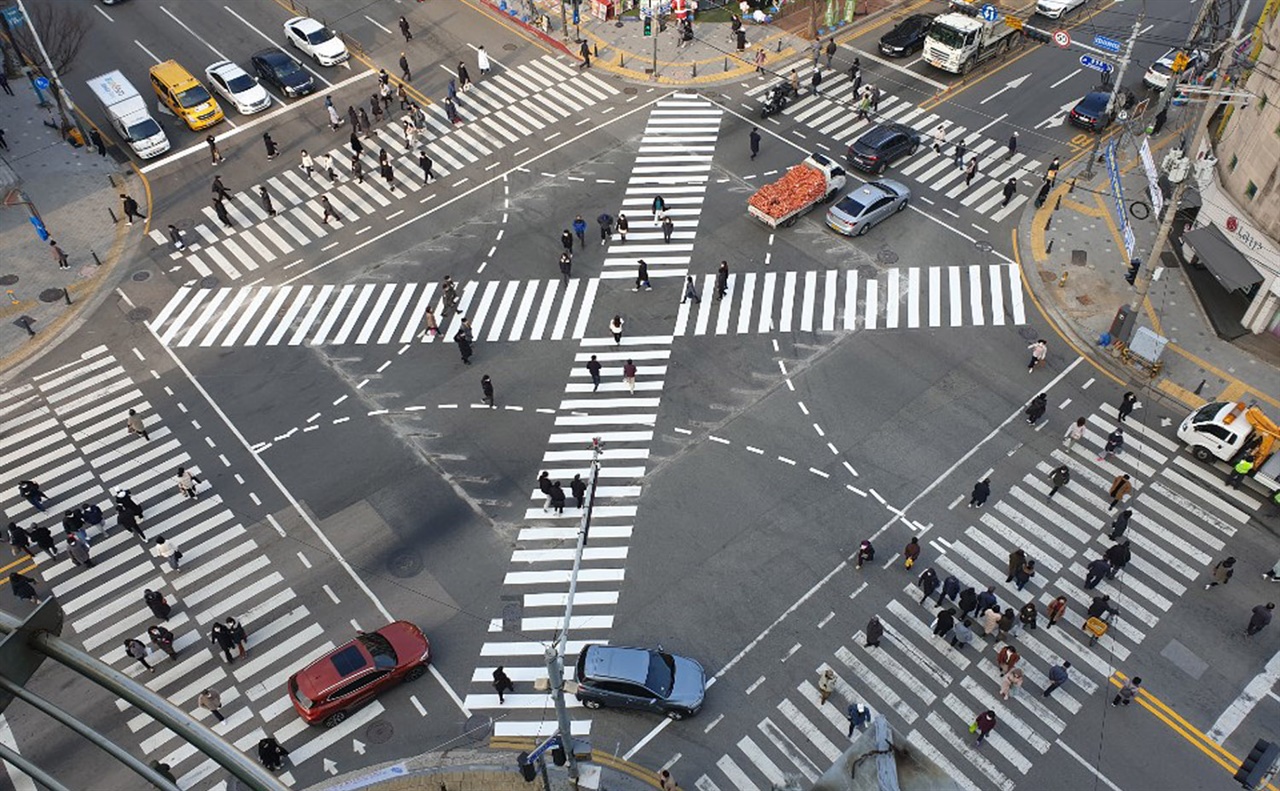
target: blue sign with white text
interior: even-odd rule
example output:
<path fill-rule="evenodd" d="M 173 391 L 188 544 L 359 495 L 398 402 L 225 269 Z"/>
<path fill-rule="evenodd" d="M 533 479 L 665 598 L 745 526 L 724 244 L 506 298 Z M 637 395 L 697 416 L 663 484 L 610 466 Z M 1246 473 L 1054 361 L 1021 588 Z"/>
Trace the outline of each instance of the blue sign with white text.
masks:
<path fill-rule="evenodd" d="M 1079 60 L 1081 65 L 1094 70 L 1104 73 L 1111 73 L 1114 69 L 1113 65 L 1105 61 L 1086 55 L 1082 55 Z"/>
<path fill-rule="evenodd" d="M 1119 53 L 1121 48 L 1121 42 L 1101 35 L 1095 35 L 1093 42 L 1098 48 L 1114 53 Z"/>

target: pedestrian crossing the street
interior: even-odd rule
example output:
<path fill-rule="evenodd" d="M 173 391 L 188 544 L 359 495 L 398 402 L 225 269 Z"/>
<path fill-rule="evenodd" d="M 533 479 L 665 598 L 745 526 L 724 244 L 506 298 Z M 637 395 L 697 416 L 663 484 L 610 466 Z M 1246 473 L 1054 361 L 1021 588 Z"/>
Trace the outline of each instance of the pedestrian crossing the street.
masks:
<path fill-rule="evenodd" d="M 377 717 L 384 707 L 376 701 L 333 730 L 310 729 L 295 713 L 285 691 L 287 676 L 335 646 L 265 554 L 252 534 L 261 526 L 246 525 L 209 484 L 209 471 L 191 455 L 117 359 L 103 346 L 85 353 L 80 359 L 0 394 L 0 416 L 7 432 L 0 440 L 0 504 L 9 518 L 23 526 L 48 526 L 60 548 L 56 559 L 41 553 L 23 573 L 36 578 L 39 595 L 55 594 L 66 614 L 65 636 L 81 644 L 86 651 L 172 701 L 241 750 L 252 752 L 263 735 L 273 734 L 290 752 L 290 762 L 297 767 Z M 227 788 L 221 769 L 188 742 L 120 699 L 115 706 L 141 745 L 145 760 L 156 759 L 171 765 L 183 789 Z M 101 507 L 108 532 L 89 526 L 92 567 L 75 566 L 66 552 L 61 513 L 88 503 Z M 148 626 L 161 623 L 176 635 L 177 659 L 170 660 L 156 649 L 148 659 L 158 672 L 150 673 L 124 652 L 123 640 L 134 637 L 149 645 Z M 248 631 L 248 656 L 228 665 L 210 643 L 210 626 L 234 616 Z M 143 509 L 146 544 L 117 523 L 111 492 L 125 488 Z M 153 554 L 152 540 L 162 535 L 183 553 L 178 572 Z M 36 480 L 48 498 L 44 513 L 17 495 L 18 480 Z M 197 696 L 208 687 L 220 692 L 226 719 L 220 723 L 197 705 Z M 174 475 L 183 466 L 204 481 L 194 501 L 178 493 Z M 174 609 L 163 624 L 143 602 L 144 588 L 162 593 Z M 132 408 L 142 417 L 149 439 L 125 431 L 125 415 Z M 201 452 L 226 467 L 227 459 L 201 446 Z M 292 784 L 291 772 L 281 778 Z"/>
<path fill-rule="evenodd" d="M 715 274 L 706 274 L 700 285 L 701 302 L 682 302 L 677 318 L 676 336 L 790 332 L 880 330 L 973 326 L 1025 325 L 1027 320 L 1019 268 L 1013 264 L 892 268 L 866 276 L 856 269 L 797 272 L 730 273 L 728 293 L 719 301 L 714 300 Z"/>
<path fill-rule="evenodd" d="M 620 341 L 611 334 L 612 309 L 593 315 L 578 335 L 581 340 L 541 466 L 552 481 L 560 481 L 568 500 L 562 514 L 549 507 L 549 498 L 534 487 L 501 592 L 503 618 L 493 618 L 464 702 L 467 710 L 494 714 L 493 737 L 544 737 L 556 731 L 554 706 L 541 681 L 546 678 L 544 650 L 561 629 L 582 509 L 576 506 L 570 481 L 576 476 L 589 481 L 594 439 L 602 441 L 598 485 L 591 506 L 591 543 L 584 553 L 566 645 L 566 678 L 575 678 L 573 660 L 587 643 L 609 643 L 620 589 L 625 579 L 630 540 L 641 494 L 674 335 L 628 337 L 624 323 Z M 681 147 L 670 139 L 670 129 L 698 129 L 712 135 L 709 118 L 719 119 L 719 111 L 697 96 L 674 94 L 654 104 L 629 188 L 650 185 L 646 148 Z M 502 703 L 493 687 L 493 672 L 500 665 L 517 687 Z M 704 173 L 692 171 L 662 184 L 668 190 L 705 184 Z M 588 736 L 592 724 L 571 696 L 574 735 Z M 697 226 L 696 213 L 677 226 L 691 245 Z M 634 389 L 622 376 L 628 361 L 635 364 Z M 601 366 L 599 383 L 594 382 L 588 365 L 594 356 Z"/>
<path fill-rule="evenodd" d="M 452 125 L 439 104 L 423 107 L 424 127 L 415 146 L 408 146 L 397 119 L 375 127 L 369 136 L 361 136 L 363 179 L 352 177 L 350 147 L 345 145 L 329 151 L 337 178 L 331 181 L 318 165 L 312 175 L 297 165 L 299 154 L 293 150 L 282 155 L 289 166 L 249 188 L 231 194 L 224 202 L 231 224 L 221 222 L 211 204 L 202 208 L 202 217 L 186 234 L 184 250 L 172 252 L 171 258 L 187 262 L 201 278 L 213 275 L 233 280 L 257 274 L 268 264 L 283 264 L 301 248 L 328 236 L 331 231 L 379 212 L 397 214 L 387 208 L 396 201 L 471 165 L 491 161 L 496 152 L 537 136 L 540 142 L 550 142 L 564 134 L 559 129 L 564 119 L 584 112 L 620 91 L 594 75 L 574 68 L 549 55 L 493 74 L 459 95 L 456 108 L 465 123 Z M 380 176 L 378 150 L 386 149 L 394 172 L 394 189 Z M 428 182 L 417 157 L 422 150 L 432 159 L 434 180 Z M 149 234 L 158 246 L 172 248 L 166 229 L 156 227 Z M 323 224 L 324 210 L 318 198 L 327 196 L 338 220 L 331 224 Z M 266 186 L 276 215 L 270 215 L 258 195 L 259 186 Z M 326 152 L 312 151 L 313 159 Z"/>
<path fill-rule="evenodd" d="M 1221 471 L 1195 461 L 1172 440 L 1132 420 L 1123 423 L 1127 437 L 1124 455 L 1098 459 L 1108 434 L 1118 425 L 1115 408 L 1103 405 L 1088 415 L 1085 437 L 1070 447 L 1060 447 L 1011 485 L 992 480 L 997 493 L 984 507 L 958 511 L 949 521 L 964 529 L 934 538 L 913 570 L 901 593 L 879 615 L 885 631 L 879 648 L 865 646 L 865 633 L 854 624 L 849 639 L 815 667 L 755 727 L 692 784 L 700 791 L 761 791 L 790 778 L 815 779 L 849 744 L 847 706 L 857 701 L 886 716 L 907 741 L 970 791 L 1017 788 L 1040 756 L 1049 752 L 1078 712 L 1113 696 L 1112 673 L 1136 674 L 1127 660 L 1180 597 L 1196 587 L 1214 559 L 1223 557 L 1227 542 L 1261 505 L 1254 494 L 1224 487 Z M 986 635 L 976 618 L 974 643 L 960 651 L 932 632 L 937 608 L 932 599 L 924 604 L 914 578 L 931 565 L 942 579 L 955 574 L 963 588 L 993 585 L 1002 609 L 1035 602 L 1040 615 L 1037 629 L 1018 625 L 1006 640 Z M 1108 489 L 1115 475 L 1129 473 L 1136 483 L 1134 496 L 1121 507 L 1134 511 L 1121 540 L 1130 540 L 1133 558 L 1119 573 L 1091 590 L 1084 589 L 1085 566 L 1115 544 L 1108 536 L 1119 509 L 1108 511 Z M 1108 595 L 1119 612 L 1093 647 L 1083 629 L 1085 608 L 1095 595 Z M 1018 649 L 1025 682 L 1003 701 L 996 655 L 1006 643 Z M 999 578 L 1007 575 L 1010 552 L 1021 547 L 1039 570 L 1022 591 Z M 998 724 L 984 746 L 976 747 L 967 726 L 985 709 L 995 710 Z M 1072 664 L 1068 682 L 1046 699 L 1047 671 L 1066 660 Z M 1072 468 L 1071 481 L 1050 499 L 1048 473 L 1062 463 Z M 818 674 L 829 668 L 837 675 L 836 691 L 824 706 L 816 688 Z M 1059 594 L 1070 601 L 1065 618 L 1048 628 L 1046 606 Z M 902 574 L 900 555 L 872 575 Z M 967 495 L 950 506 L 963 508 Z"/>
<path fill-rule="evenodd" d="M 884 176 L 896 179 L 905 177 L 937 193 L 936 203 L 943 208 L 964 206 L 995 222 L 1002 222 L 1021 208 L 1040 189 L 1045 164 L 1020 152 L 1006 157 L 1006 142 L 982 135 L 987 127 L 974 131 L 960 125 L 948 124 L 945 128 L 946 144 L 941 153 L 934 152 L 932 134 L 945 120 L 900 97 L 882 91 L 878 108 L 865 121 L 859 118 L 853 80 L 847 71 L 825 70 L 821 94 L 815 96 L 807 88 L 783 110 L 783 115 L 812 129 L 836 143 L 828 152 L 840 157 L 861 134 L 878 123 L 893 122 L 904 124 L 918 131 L 922 138 L 919 150 L 891 166 Z M 965 184 L 964 169 L 954 162 L 955 143 L 962 140 L 966 142 L 965 165 L 973 157 L 978 158 L 979 169 L 971 184 Z M 747 97 L 762 103 L 768 91 L 782 80 L 769 79 L 746 90 Z M 792 69 L 807 76 L 813 67 L 810 59 L 801 59 L 775 69 L 776 74 L 788 75 Z M 1010 177 L 1018 180 L 1018 192 L 1003 206 L 1003 186 Z"/>

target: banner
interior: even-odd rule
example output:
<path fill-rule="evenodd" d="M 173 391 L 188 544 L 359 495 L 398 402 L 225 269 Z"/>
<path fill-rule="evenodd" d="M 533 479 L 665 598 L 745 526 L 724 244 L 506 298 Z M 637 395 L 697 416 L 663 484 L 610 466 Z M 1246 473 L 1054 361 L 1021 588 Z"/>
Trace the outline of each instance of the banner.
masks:
<path fill-rule="evenodd" d="M 829 28 L 834 26 L 836 17 L 836 13 L 838 0 L 827 0 L 827 3 L 825 15 L 825 26 Z"/>
<path fill-rule="evenodd" d="M 847 23 L 851 23 L 854 21 L 856 10 L 856 4 L 857 0 L 845 0 L 844 12 L 844 18 Z"/>

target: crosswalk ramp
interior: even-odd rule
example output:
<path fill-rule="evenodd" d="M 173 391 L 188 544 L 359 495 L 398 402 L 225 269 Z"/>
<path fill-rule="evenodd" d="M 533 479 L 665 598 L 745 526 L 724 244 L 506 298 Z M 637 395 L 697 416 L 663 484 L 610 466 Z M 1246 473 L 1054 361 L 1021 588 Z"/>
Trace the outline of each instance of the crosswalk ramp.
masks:
<path fill-rule="evenodd" d="M 790 271 L 757 273 L 730 273 L 728 290 L 721 301 L 714 300 L 715 274 L 704 275 L 699 284 L 701 302 L 686 301 L 680 305 L 676 326 L 676 335 L 714 335 L 788 332 L 884 330 L 973 326 L 1020 326 L 1028 323 L 1020 270 L 1015 264 L 986 265 L 889 268 L 867 276 L 859 270 Z"/>
<path fill-rule="evenodd" d="M 316 731 L 297 718 L 285 690 L 286 676 L 335 646 L 333 641 L 264 553 L 250 528 L 207 481 L 230 462 L 202 445 L 194 457 L 118 360 L 105 346 L 88 351 L 77 360 L 0 394 L 0 417 L 6 429 L 0 440 L 0 505 L 9 518 L 25 526 L 43 525 L 51 530 L 60 549 L 55 559 L 43 554 L 19 570 L 37 579 L 39 594 L 55 593 L 66 614 L 66 633 L 89 653 L 165 697 L 247 753 L 268 732 L 284 743 L 296 768 L 314 759 L 325 747 L 363 727 L 384 710 L 377 701 L 334 730 Z M 184 789 L 228 788 L 221 769 L 178 735 L 121 700 L 114 701 L 117 713 L 146 756 L 170 764 Z M 176 661 L 157 651 L 148 659 L 158 671 L 152 675 L 124 653 L 125 637 L 148 642 L 147 627 L 158 622 L 143 601 L 144 588 L 161 592 L 174 608 L 165 625 L 176 635 Z M 93 567 L 76 567 L 67 556 L 60 515 L 89 502 L 100 507 L 110 528 L 106 537 L 89 527 Z M 181 570 L 173 571 L 133 534 L 118 526 L 110 492 L 124 487 L 144 510 L 143 530 L 149 540 L 163 534 L 182 551 Z M 229 616 L 237 618 L 248 632 L 248 656 L 228 665 L 210 644 L 209 627 Z M 206 482 L 196 501 L 178 493 L 173 475 L 181 465 Z M 21 479 L 36 480 L 49 498 L 42 513 L 16 494 Z M 220 691 L 226 721 L 217 724 L 196 700 L 206 687 Z M 129 408 L 141 416 L 151 439 L 127 433 L 123 422 Z M 212 460 L 213 468 L 205 467 L 197 456 Z"/>
<path fill-rule="evenodd" d="M 966 207 L 995 222 L 1003 221 L 1020 209 L 1039 189 L 1045 167 L 1043 162 L 1022 152 L 1006 157 L 1006 140 L 998 140 L 983 134 L 987 127 L 975 131 L 961 125 L 949 124 L 945 127 L 947 144 L 940 155 L 933 150 L 933 133 L 945 120 L 900 96 L 882 90 L 879 108 L 867 120 L 859 119 L 853 81 L 847 71 L 824 70 L 822 93 L 815 96 L 805 87 L 800 98 L 791 102 L 783 111 L 783 115 L 812 129 L 835 144 L 826 149 L 840 158 L 860 135 L 878 123 L 893 122 L 904 124 L 918 131 L 922 138 L 919 150 L 891 166 L 886 176 L 914 182 L 936 193 L 934 199 L 925 199 L 948 209 L 957 205 Z M 966 141 L 965 163 L 975 156 L 979 162 L 978 173 L 970 184 L 965 183 L 964 170 L 953 162 L 955 142 Z M 810 59 L 800 59 L 775 69 L 776 74 L 788 75 L 793 68 L 807 79 L 813 66 Z M 773 78 L 747 89 L 746 94 L 753 101 L 763 103 L 766 93 L 780 81 Z M 1010 177 L 1018 180 L 1018 192 L 1004 206 L 1003 187 Z"/>
<path fill-rule="evenodd" d="M 450 124 L 440 103 L 424 107 L 425 132 L 418 135 L 418 145 L 409 148 L 400 126 L 400 111 L 361 140 L 363 180 L 352 177 L 350 146 L 310 152 L 314 159 L 325 153 L 331 154 L 337 178 L 331 181 L 318 167 L 310 175 L 298 165 L 298 152 L 283 154 L 281 171 L 230 195 L 224 202 L 232 224 L 223 225 L 211 204 L 202 208 L 201 216 L 186 233 L 184 250 L 170 253 L 177 266 L 187 263 L 199 277 L 217 276 L 232 280 L 254 275 L 268 265 L 286 266 L 304 247 L 327 238 L 335 230 L 377 214 L 388 219 L 403 212 L 394 206 L 439 179 L 451 177 L 470 166 L 492 164 L 497 153 L 511 148 L 518 154 L 530 149 L 535 138 L 540 145 L 563 136 L 564 119 L 587 112 L 620 91 L 592 73 L 580 71 L 547 54 L 530 62 L 497 71 L 460 95 L 456 106 L 464 124 Z M 379 175 L 379 150 L 387 151 L 395 176 L 395 190 Z M 173 248 L 166 229 L 157 227 L 148 234 L 158 247 Z M 434 181 L 428 182 L 419 164 L 419 151 L 425 151 L 433 162 Z M 338 219 L 325 225 L 319 197 L 326 195 Z M 271 217 L 259 197 L 259 186 L 266 186 L 276 213 Z"/>
<path fill-rule="evenodd" d="M 932 539 L 911 577 L 931 565 L 942 579 L 955 574 L 963 587 L 994 587 L 1001 609 L 1035 602 L 1040 613 L 1038 629 L 1019 627 L 1003 641 L 975 623 L 975 643 L 961 651 L 932 633 L 938 608 L 912 581 L 878 614 L 886 632 L 879 648 L 866 646 L 862 630 L 853 633 L 776 704 L 746 736 L 692 784 L 702 791 L 769 789 L 785 779 L 810 779 L 830 765 L 832 754 L 848 744 L 846 706 L 857 701 L 886 716 L 906 740 L 970 791 L 1027 787 L 1024 779 L 1040 757 L 1053 749 L 1077 714 L 1114 694 L 1113 673 L 1134 674 L 1127 661 L 1178 600 L 1201 583 L 1213 559 L 1223 557 L 1227 543 L 1261 505 L 1255 495 L 1223 486 L 1223 470 L 1200 464 L 1156 430 L 1130 419 L 1124 425 L 1128 438 L 1125 455 L 1098 460 L 1107 436 L 1118 425 L 1114 408 L 1104 404 L 1088 414 L 1085 438 L 1070 448 L 1060 447 L 1006 489 L 980 509 L 964 509 L 967 496 L 953 503 L 948 523 L 967 524 L 962 531 Z M 1124 539 L 1130 540 L 1134 559 L 1113 579 L 1105 579 L 1093 590 L 1083 590 L 1085 566 L 1111 546 L 1107 490 L 1114 476 L 1124 472 L 1139 482 L 1134 496 L 1124 505 L 1134 511 Z M 1107 595 L 1120 611 L 1096 645 L 1090 646 L 1083 628 L 1086 607 L 1094 595 Z M 995 656 L 1006 643 L 1017 647 L 1026 679 L 1004 701 Z M 1039 570 L 1023 591 L 1004 581 L 1010 552 L 1021 547 Z M 975 747 L 967 726 L 988 707 L 996 712 L 999 725 L 983 747 Z M 1070 660 L 1070 681 L 1045 699 L 1048 670 Z M 818 703 L 817 676 L 829 667 L 837 676 L 836 692 L 825 706 Z M 1062 463 L 1073 468 L 1071 482 L 1049 499 L 1048 472 Z M 1060 594 L 1070 602 L 1066 617 L 1052 629 L 1045 625 L 1046 606 Z M 895 560 L 880 574 L 900 573 Z"/>

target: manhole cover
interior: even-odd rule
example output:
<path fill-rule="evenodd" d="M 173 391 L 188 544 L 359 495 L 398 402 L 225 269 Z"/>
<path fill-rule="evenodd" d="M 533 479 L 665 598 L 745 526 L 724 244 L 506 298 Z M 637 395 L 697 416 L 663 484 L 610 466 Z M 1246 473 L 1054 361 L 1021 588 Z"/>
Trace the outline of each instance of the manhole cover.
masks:
<path fill-rule="evenodd" d="M 509 632 L 514 633 L 519 632 L 521 625 L 523 608 L 523 604 L 519 601 L 504 603 L 502 608 L 503 626 L 504 632 Z"/>
<path fill-rule="evenodd" d="M 974 244 L 977 249 L 984 253 L 990 253 L 993 249 L 992 245 L 986 240 L 977 240 Z"/>
<path fill-rule="evenodd" d="M 151 277 L 151 273 L 145 270 L 136 272 L 131 275 L 131 279 L 136 282 L 143 282 L 147 280 Z"/>
<path fill-rule="evenodd" d="M 1076 250 L 1072 250 L 1071 255 L 1071 264 L 1074 266 L 1085 266 L 1087 262 L 1087 251 L 1078 249 Z"/>
<path fill-rule="evenodd" d="M 128 320 L 133 323 L 139 323 L 144 322 L 150 319 L 152 315 L 152 311 L 148 308 L 144 307 L 138 307 L 129 311 L 127 315 Z"/>
<path fill-rule="evenodd" d="M 216 288 L 220 282 L 218 278 L 214 276 L 207 276 L 202 278 L 199 285 L 203 288 L 209 289 Z"/>
<path fill-rule="evenodd" d="M 423 569 L 423 564 L 419 555 L 414 552 L 402 552 L 392 557 L 388 565 L 388 569 L 392 575 L 401 578 L 409 578 L 417 575 Z"/>
<path fill-rule="evenodd" d="M 487 738 L 493 724 L 493 719 L 488 716 L 475 714 L 471 716 L 465 721 L 461 738 L 462 741 L 473 742 L 480 742 Z"/>
<path fill-rule="evenodd" d="M 1039 333 L 1036 329 L 1029 327 L 1023 327 L 1018 330 L 1019 335 L 1023 338 L 1029 340 L 1034 340 L 1039 337 Z"/>
<path fill-rule="evenodd" d="M 881 249 L 877 254 L 877 260 L 879 263 L 889 265 L 898 262 L 900 256 L 895 252 L 888 249 Z"/>
<path fill-rule="evenodd" d="M 505 51 L 515 51 L 518 47 L 513 43 L 507 43 L 502 46 Z"/>
<path fill-rule="evenodd" d="M 12 274 L 7 274 L 0 277 L 0 286 L 7 286 L 16 284 L 19 280 L 19 276 Z"/>
<path fill-rule="evenodd" d="M 367 742 L 373 744 L 383 744 L 389 741 L 394 733 L 394 727 L 389 723 L 384 720 L 379 720 L 369 725 L 365 733 Z"/>
<path fill-rule="evenodd" d="M 63 290 L 59 288 L 49 288 L 40 292 L 39 299 L 43 302 L 50 303 L 63 300 L 64 294 Z"/>

